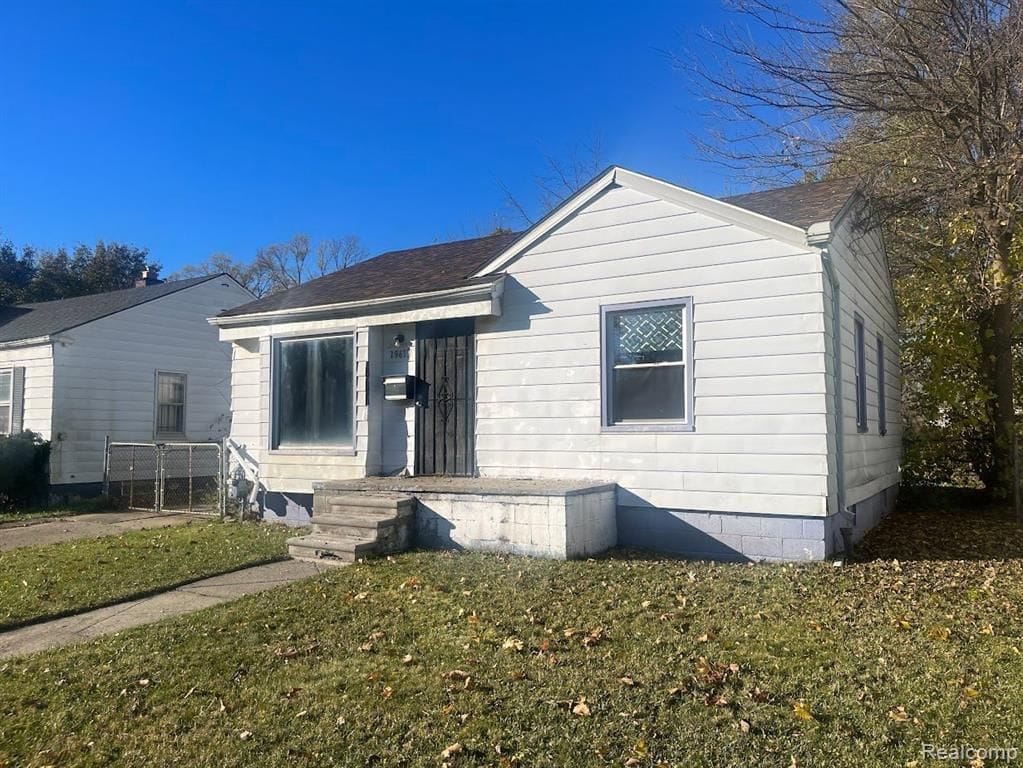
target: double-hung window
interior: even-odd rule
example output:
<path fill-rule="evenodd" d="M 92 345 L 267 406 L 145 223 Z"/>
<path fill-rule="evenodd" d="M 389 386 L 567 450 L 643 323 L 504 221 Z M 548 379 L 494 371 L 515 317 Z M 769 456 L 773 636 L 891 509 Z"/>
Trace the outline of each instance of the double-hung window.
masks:
<path fill-rule="evenodd" d="M 692 300 L 687 298 L 665 301 L 602 307 L 602 338 L 604 362 L 603 387 L 603 426 L 612 429 L 691 429 L 693 424 L 692 321 Z"/>
<path fill-rule="evenodd" d="M 276 341 L 273 368 L 274 412 L 272 448 L 319 446 L 350 448 L 354 443 L 355 386 L 354 369 L 354 340 L 351 334 L 324 337 L 292 339 L 281 339 Z"/>
<path fill-rule="evenodd" d="M 854 358 L 855 380 L 856 422 L 858 432 L 866 432 L 868 428 L 867 401 L 865 339 L 865 330 L 862 318 L 857 315 L 854 318 Z"/>
<path fill-rule="evenodd" d="M 13 420 L 12 413 L 14 380 L 13 371 L 10 369 L 0 371 L 0 434 L 11 434 Z"/>
<path fill-rule="evenodd" d="M 185 436 L 185 414 L 187 379 L 186 374 L 165 372 L 157 372 L 156 434 L 157 438 L 181 438 Z"/>

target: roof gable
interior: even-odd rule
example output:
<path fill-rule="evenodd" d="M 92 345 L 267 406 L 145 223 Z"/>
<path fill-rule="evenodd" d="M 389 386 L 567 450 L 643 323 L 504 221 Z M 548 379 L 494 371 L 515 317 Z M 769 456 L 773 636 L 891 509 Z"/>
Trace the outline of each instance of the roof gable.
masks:
<path fill-rule="evenodd" d="M 230 278 L 229 274 L 219 273 L 185 280 L 165 282 L 154 285 L 120 290 L 46 302 L 30 303 L 0 308 L 0 344 L 51 336 L 164 297 L 215 279 Z"/>
<path fill-rule="evenodd" d="M 802 201 L 804 192 L 815 185 L 809 184 L 734 198 L 716 199 L 688 190 L 668 182 L 618 167 L 612 166 L 600 174 L 519 238 L 475 274 L 480 277 L 503 270 L 528 248 L 542 239 L 612 186 L 626 186 L 778 240 L 800 246 L 808 246 L 806 228 L 811 224 L 831 220 L 844 207 L 853 190 L 843 196 L 837 187 L 817 196 L 820 201 L 815 205 L 796 206 Z M 802 222 L 818 213 L 822 216 L 806 224 Z M 745 198 L 755 197 L 752 206 Z"/>

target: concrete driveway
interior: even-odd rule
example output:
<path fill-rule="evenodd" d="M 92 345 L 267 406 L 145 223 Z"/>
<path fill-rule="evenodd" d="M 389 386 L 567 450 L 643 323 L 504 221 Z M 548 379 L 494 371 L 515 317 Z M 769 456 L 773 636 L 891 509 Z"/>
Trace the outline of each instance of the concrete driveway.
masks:
<path fill-rule="evenodd" d="M 22 524 L 7 524 L 0 527 L 0 551 L 29 546 L 44 545 L 82 539 L 90 539 L 119 534 L 130 531 L 167 527 L 203 518 L 180 514 L 158 514 L 151 512 L 127 511 L 116 512 L 94 513 L 66 517 L 51 521 Z"/>

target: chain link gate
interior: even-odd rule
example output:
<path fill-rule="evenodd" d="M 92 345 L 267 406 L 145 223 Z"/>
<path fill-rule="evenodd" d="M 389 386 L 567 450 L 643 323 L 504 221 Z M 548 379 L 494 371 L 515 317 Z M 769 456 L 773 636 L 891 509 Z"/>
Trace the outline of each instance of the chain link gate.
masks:
<path fill-rule="evenodd" d="M 104 493 L 117 505 L 128 509 L 161 512 L 174 512 L 223 517 L 225 500 L 224 461 L 223 446 L 217 443 L 132 443 L 108 442 L 105 456 Z"/>

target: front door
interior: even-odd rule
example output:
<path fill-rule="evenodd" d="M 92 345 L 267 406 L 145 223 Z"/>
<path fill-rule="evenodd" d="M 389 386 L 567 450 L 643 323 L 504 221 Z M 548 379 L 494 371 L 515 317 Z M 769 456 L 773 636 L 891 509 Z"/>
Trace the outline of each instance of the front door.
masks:
<path fill-rule="evenodd" d="M 415 469 L 416 475 L 454 475 L 471 476 L 474 472 L 474 413 L 475 409 L 474 352 L 474 319 L 460 319 L 418 323 L 416 333 L 416 351 L 417 391 Z"/>

